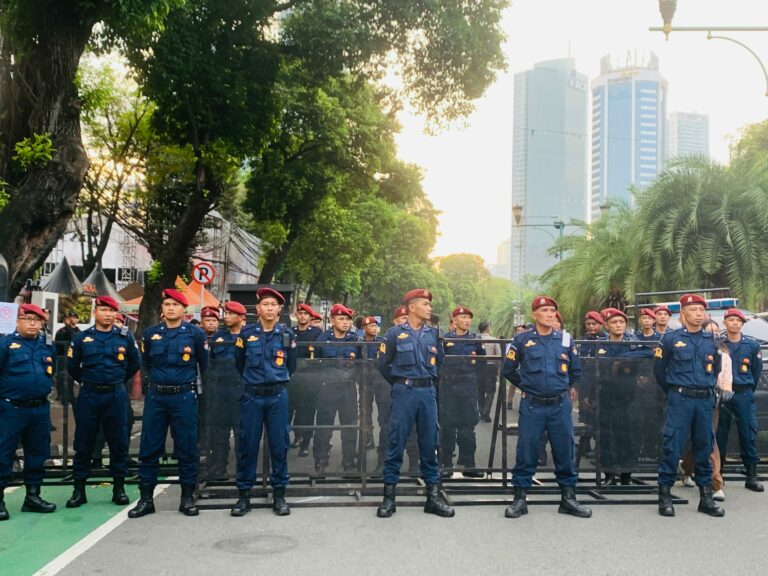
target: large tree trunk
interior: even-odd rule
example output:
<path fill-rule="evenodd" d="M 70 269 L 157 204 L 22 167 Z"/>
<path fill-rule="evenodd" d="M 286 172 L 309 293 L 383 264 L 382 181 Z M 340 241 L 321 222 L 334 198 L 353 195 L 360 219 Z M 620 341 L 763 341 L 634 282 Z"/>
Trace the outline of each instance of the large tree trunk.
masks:
<path fill-rule="evenodd" d="M 0 215 L 0 247 L 9 264 L 10 295 L 17 293 L 25 282 L 42 263 L 63 233 L 72 214 L 86 173 L 88 161 L 80 134 L 80 106 L 74 81 L 80 58 L 90 36 L 93 22 L 81 20 L 71 0 L 53 1 L 40 24 L 35 43 L 29 42 L 22 47 L 14 45 L 14 40 L 6 34 L 0 38 L 0 178 L 9 183 L 10 201 Z M 23 170 L 12 161 L 14 144 L 35 134 L 49 134 L 55 150 L 52 161 Z"/>

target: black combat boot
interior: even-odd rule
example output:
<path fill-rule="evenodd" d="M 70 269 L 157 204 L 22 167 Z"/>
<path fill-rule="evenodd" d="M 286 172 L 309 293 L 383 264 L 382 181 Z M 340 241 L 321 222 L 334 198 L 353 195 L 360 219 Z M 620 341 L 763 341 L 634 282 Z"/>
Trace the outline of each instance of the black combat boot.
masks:
<path fill-rule="evenodd" d="M 561 501 L 558 510 L 559 513 L 572 515 L 581 518 L 590 518 L 592 515 L 592 510 L 580 504 L 576 499 L 575 487 L 571 486 L 561 486 Z"/>
<path fill-rule="evenodd" d="M 272 508 L 274 513 L 279 516 L 285 516 L 290 515 L 290 509 L 288 505 L 285 500 L 285 487 L 275 487 L 273 490 L 273 506 Z"/>
<path fill-rule="evenodd" d="M 698 511 L 714 517 L 723 517 L 726 511 L 722 508 L 718 507 L 713 498 L 713 493 L 711 485 L 707 486 L 699 486 L 700 496 L 700 501 L 698 507 Z"/>
<path fill-rule="evenodd" d="M 516 486 L 514 489 L 514 498 L 512 504 L 507 507 L 505 511 L 505 518 L 517 518 L 528 513 L 527 502 L 527 490 Z"/>
<path fill-rule="evenodd" d="M 396 484 L 384 484 L 384 497 L 382 502 L 377 509 L 377 516 L 381 518 L 387 518 L 392 516 L 396 511 L 396 505 L 395 501 L 396 495 Z"/>
<path fill-rule="evenodd" d="M 659 497 L 658 506 L 659 514 L 663 516 L 671 517 L 675 516 L 675 510 L 672 502 L 671 491 L 671 486 L 663 485 L 659 485 Z"/>
<path fill-rule="evenodd" d="M 112 503 L 123 506 L 129 504 L 129 499 L 125 491 L 125 478 L 113 478 L 113 490 Z"/>
<path fill-rule="evenodd" d="M 86 480 L 82 479 L 76 479 L 74 482 L 74 486 L 73 493 L 69 500 L 65 503 L 67 508 L 77 508 L 87 503 L 86 490 L 85 492 Z"/>
<path fill-rule="evenodd" d="M 764 488 L 763 484 L 757 479 L 757 464 L 752 464 L 746 465 L 746 476 L 745 487 L 750 490 L 757 492 L 763 492 Z"/>
<path fill-rule="evenodd" d="M 150 514 L 155 513 L 155 509 L 153 499 L 154 486 L 139 484 L 140 494 L 140 498 L 137 504 L 133 509 L 129 511 L 128 516 L 130 518 L 138 518 Z"/>
<path fill-rule="evenodd" d="M 251 509 L 250 499 L 251 493 L 249 489 L 239 489 L 238 494 L 238 499 L 237 501 L 231 510 L 231 516 L 238 517 L 245 516 Z"/>
<path fill-rule="evenodd" d="M 437 484 L 427 484 L 427 500 L 424 508 L 424 512 L 434 514 L 443 517 L 453 517 L 455 513 L 454 509 L 444 502 L 440 496 Z"/>
<path fill-rule="evenodd" d="M 195 504 L 195 499 L 194 495 L 195 489 L 195 485 L 181 485 L 181 495 L 179 509 L 180 512 L 187 516 L 195 516 L 199 515 L 199 510 Z"/>
<path fill-rule="evenodd" d="M 10 516 L 5 505 L 4 500 L 4 488 L 0 488 L 0 521 L 9 520 Z"/>
<path fill-rule="evenodd" d="M 40 497 L 40 486 L 32 486 L 26 485 L 26 496 L 21 509 L 21 512 L 53 513 L 56 509 L 56 505 L 46 501 Z"/>
<path fill-rule="evenodd" d="M 474 461 L 465 465 L 464 464 L 464 469 L 462 472 L 462 476 L 469 478 L 482 478 L 486 475 L 481 471 L 475 469 L 476 465 Z"/>

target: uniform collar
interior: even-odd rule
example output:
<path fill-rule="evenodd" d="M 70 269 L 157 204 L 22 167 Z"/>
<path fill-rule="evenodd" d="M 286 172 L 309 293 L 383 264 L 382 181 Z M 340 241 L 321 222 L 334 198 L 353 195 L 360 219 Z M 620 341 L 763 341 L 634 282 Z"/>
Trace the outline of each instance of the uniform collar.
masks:
<path fill-rule="evenodd" d="M 408 322 L 406 322 L 401 325 L 400 326 L 401 329 L 405 329 L 412 332 L 415 330 Z M 423 323 L 420 329 L 420 330 L 424 331 L 428 331 L 432 329 L 432 328 L 429 324 Z"/>

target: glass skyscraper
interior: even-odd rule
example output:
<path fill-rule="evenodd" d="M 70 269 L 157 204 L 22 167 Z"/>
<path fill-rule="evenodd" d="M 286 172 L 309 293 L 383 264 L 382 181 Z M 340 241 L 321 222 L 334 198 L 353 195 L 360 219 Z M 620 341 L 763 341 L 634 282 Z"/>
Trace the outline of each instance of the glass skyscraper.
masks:
<path fill-rule="evenodd" d="M 673 158 L 681 156 L 697 155 L 709 157 L 709 117 L 703 114 L 679 112 L 673 112 L 669 118 L 669 146 L 668 150 L 669 158 Z"/>
<path fill-rule="evenodd" d="M 515 281 L 528 274 L 540 275 L 558 261 L 547 253 L 560 233 L 553 223 L 558 220 L 567 223 L 572 219 L 586 220 L 587 185 L 586 174 L 587 143 L 588 77 L 575 70 L 575 59 L 567 58 L 536 63 L 533 68 L 515 75 L 514 84 L 512 205 L 522 207 L 522 226 L 518 226 L 512 217 L 510 277 Z"/>
<path fill-rule="evenodd" d="M 610 56 L 605 56 L 601 61 L 601 74 L 592 82 L 592 125 L 591 218 L 596 219 L 599 215 L 601 207 L 608 199 L 623 199 L 631 201 L 631 186 L 642 189 L 648 186 L 663 168 L 666 157 L 667 129 L 666 119 L 667 93 L 667 81 L 660 75 L 658 57 L 651 52 L 647 55 L 631 52 L 621 61 L 612 61 Z"/>

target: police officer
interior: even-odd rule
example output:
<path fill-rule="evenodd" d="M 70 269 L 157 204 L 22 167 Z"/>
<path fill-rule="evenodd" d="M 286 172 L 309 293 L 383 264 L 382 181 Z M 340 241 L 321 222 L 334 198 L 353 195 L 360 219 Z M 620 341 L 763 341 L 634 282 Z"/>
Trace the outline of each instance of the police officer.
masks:
<path fill-rule="evenodd" d="M 436 392 L 436 385 L 444 354 L 439 341 L 438 331 L 428 325 L 432 312 L 432 293 L 425 289 L 415 289 L 406 293 L 403 300 L 408 312 L 407 321 L 388 330 L 380 346 L 379 369 L 384 378 L 392 385 L 390 418 L 389 423 L 389 442 L 384 470 L 384 498 L 377 510 L 377 516 L 383 518 L 389 517 L 396 512 L 396 485 L 399 481 L 400 469 L 409 435 L 415 423 L 417 429 L 422 477 L 427 487 L 427 500 L 423 511 L 443 517 L 454 517 L 455 510 L 446 504 L 440 496 L 438 486 L 440 479 L 437 451 L 438 427 Z"/>
<path fill-rule="evenodd" d="M 263 427 L 266 423 L 272 467 L 270 482 L 273 488 L 273 512 L 280 517 L 291 513 L 285 499 L 285 489 L 289 481 L 287 454 L 290 445 L 288 413 L 289 400 L 286 386 L 296 366 L 296 339 L 292 330 L 286 326 L 278 323 L 285 298 L 273 288 L 263 287 L 257 291 L 259 322 L 243 329 L 235 343 L 235 358 L 238 371 L 242 374 L 244 393 L 240 401 L 240 435 L 237 457 L 237 485 L 240 496 L 231 511 L 231 516 L 243 516 L 250 511 L 250 491 L 254 483 Z"/>
<path fill-rule="evenodd" d="M 38 306 L 27 304 L 19 306 L 15 332 L 0 339 L 0 521 L 10 519 L 4 500 L 4 489 L 11 480 L 15 453 L 21 439 L 24 452 L 24 464 L 23 473 L 26 490 L 26 497 L 21 508 L 22 512 L 50 513 L 56 511 L 56 505 L 41 499 L 40 492 L 44 471 L 43 464 L 49 457 L 51 424 L 48 397 L 51 391 L 54 368 L 55 351 L 40 332 L 46 313 Z"/>
<path fill-rule="evenodd" d="M 475 470 L 476 435 L 475 428 L 479 421 L 478 392 L 478 366 L 474 357 L 486 355 L 481 341 L 471 342 L 479 337 L 469 330 L 473 317 L 472 311 L 464 306 L 459 306 L 452 311 L 454 330 L 445 334 L 444 349 L 446 356 L 460 356 L 461 358 L 447 358 L 440 383 L 441 436 L 440 445 L 444 477 L 451 477 L 453 470 L 453 455 L 456 445 L 459 451 L 457 464 L 465 469 L 462 474 L 466 477 L 481 478 L 483 473 Z"/>
<path fill-rule="evenodd" d="M 120 329 L 113 325 L 119 306 L 116 300 L 108 296 L 96 297 L 94 308 L 94 325 L 75 336 L 70 345 L 67 354 L 67 366 L 70 376 L 82 386 L 74 407 L 75 425 L 73 474 L 74 484 L 73 494 L 66 504 L 67 508 L 76 508 L 87 503 L 85 486 L 91 472 L 91 458 L 99 431 L 103 429 L 110 453 L 110 469 L 113 479 L 113 503 L 126 506 L 129 501 L 124 489 L 128 465 L 128 449 L 127 422 L 129 398 L 124 384 L 140 369 L 140 360 L 137 346 L 133 336 L 126 328 Z"/>
<path fill-rule="evenodd" d="M 639 314 L 639 318 L 638 318 L 640 329 L 635 335 L 635 340 L 642 341 L 656 342 L 660 340 L 661 334 L 654 329 L 654 325 L 656 321 L 656 315 L 654 311 L 649 308 L 641 308 Z"/>
<path fill-rule="evenodd" d="M 289 418 L 295 426 L 310 427 L 314 425 L 318 388 L 313 381 L 304 374 L 298 374 L 291 380 Z M 306 342 L 315 342 L 323 331 L 319 328 L 310 324 L 313 319 L 321 319 L 323 318 L 306 303 L 299 303 L 296 312 L 297 324 L 293 329 L 296 336 L 297 343 Z M 294 441 L 290 447 L 299 447 L 298 457 L 305 457 L 309 455 L 309 447 L 312 436 L 312 430 L 294 430 Z M 310 344 L 297 346 L 296 358 L 314 358 L 314 347 Z"/>
<path fill-rule="evenodd" d="M 400 306 L 396 308 L 393 314 L 393 325 L 398 326 L 404 324 L 408 319 L 408 308 L 405 306 Z"/>
<path fill-rule="evenodd" d="M 330 310 L 331 328 L 320 335 L 315 342 L 316 358 L 337 358 L 336 370 L 325 371 L 330 378 L 323 379 L 317 400 L 317 415 L 316 420 L 318 426 L 333 426 L 338 411 L 340 425 L 345 426 L 355 426 L 358 421 L 358 400 L 355 382 L 355 360 L 363 356 L 362 347 L 356 334 L 351 330 L 354 311 L 341 304 L 334 304 Z M 332 430 L 327 428 L 319 428 L 314 432 L 313 449 L 316 475 L 322 476 L 329 463 Z M 357 431 L 352 428 L 341 429 L 342 459 L 343 472 L 356 472 Z M 335 345 L 322 345 L 325 343 L 332 343 Z"/>
<path fill-rule="evenodd" d="M 376 370 L 375 374 L 369 372 L 369 376 L 366 380 L 368 387 L 366 391 L 364 409 L 367 422 L 372 425 L 374 400 L 377 408 L 377 421 L 379 430 L 377 446 L 372 432 L 367 434 L 366 443 L 366 449 L 377 449 L 377 465 L 373 475 L 380 475 L 383 470 L 386 454 L 388 425 L 390 410 L 390 400 L 391 392 L 390 385 L 380 377 L 377 366 L 380 352 L 380 343 L 384 340 L 379 334 L 379 323 L 375 316 L 366 316 L 361 323 L 364 331 L 363 342 L 365 342 L 365 358 L 370 361 L 365 365 L 365 369 Z"/>
<path fill-rule="evenodd" d="M 142 365 L 148 380 L 148 390 L 145 397 L 140 448 L 139 485 L 141 497 L 138 503 L 129 513 L 129 518 L 137 518 L 155 512 L 153 493 L 156 485 L 160 458 L 165 452 L 165 443 L 169 426 L 174 440 L 174 452 L 178 458 L 181 493 L 179 511 L 188 516 L 195 516 L 200 513 L 194 502 L 194 491 L 196 486 L 199 462 L 198 443 L 198 413 L 196 383 L 197 373 L 204 374 L 208 364 L 208 344 L 203 330 L 182 320 L 189 300 L 176 289 L 163 289 L 162 294 L 162 322 L 145 330 L 141 341 Z"/>
<path fill-rule="evenodd" d="M 660 347 L 655 350 L 654 374 L 657 382 L 667 394 L 663 433 L 663 451 L 659 466 L 659 513 L 663 516 L 675 516 L 670 491 L 676 480 L 680 456 L 690 434 L 695 464 L 695 481 L 701 491 L 698 511 L 718 518 L 726 513 L 714 501 L 711 481 L 712 469 L 710 458 L 714 436 L 713 425 L 713 412 L 715 400 L 715 386 L 721 363 L 720 355 L 711 333 L 701 330 L 706 317 L 706 300 L 697 294 L 686 294 L 680 299 L 681 317 L 687 327 L 667 332 L 662 336 Z"/>
<path fill-rule="evenodd" d="M 227 478 L 228 460 L 230 448 L 230 435 L 234 435 L 236 450 L 239 437 L 240 399 L 243 392 L 240 373 L 237 369 L 235 361 L 235 343 L 245 325 L 246 309 L 244 305 L 235 301 L 229 301 L 224 304 L 224 328 L 219 329 L 209 340 L 210 359 L 204 396 L 206 397 L 209 447 L 208 473 L 211 479 L 218 480 Z"/>
<path fill-rule="evenodd" d="M 75 336 L 81 332 L 80 328 L 77 325 L 79 321 L 79 315 L 74 311 L 68 311 L 63 317 L 64 326 L 57 331 L 55 335 L 55 341 L 66 341 L 68 342 L 73 340 Z"/>
<path fill-rule="evenodd" d="M 757 478 L 757 465 L 759 461 L 756 444 L 758 426 L 754 393 L 762 372 L 763 362 L 759 343 L 754 339 L 744 336 L 741 331 L 747 317 L 738 309 L 728 309 L 724 316 L 727 338 L 725 343 L 732 359 L 733 385 L 733 396 L 724 403 L 720 412 L 717 430 L 717 443 L 721 457 L 721 462 L 725 462 L 728 439 L 732 422 L 735 418 L 738 433 L 741 458 L 746 470 L 745 487 L 752 491 L 763 492 L 764 488 Z"/>
<path fill-rule="evenodd" d="M 668 325 L 671 318 L 671 312 L 666 305 L 657 305 L 653 311 L 655 318 L 655 330 L 660 336 L 666 333 L 668 329 Z"/>
<path fill-rule="evenodd" d="M 205 306 L 201 311 L 201 318 L 200 327 L 203 331 L 209 340 L 219 329 L 220 325 L 220 312 L 218 308 L 209 306 Z"/>
<path fill-rule="evenodd" d="M 528 512 L 526 496 L 536 470 L 542 434 L 547 433 L 552 450 L 556 478 L 561 490 L 561 500 L 558 512 L 584 518 L 591 518 L 591 510 L 579 504 L 574 493 L 578 478 L 574 455 L 574 438 L 572 418 L 572 389 L 581 374 L 581 365 L 575 346 L 568 334 L 555 330 L 557 302 L 548 296 L 538 296 L 531 302 L 535 325 L 533 329 L 516 335 L 508 348 L 502 370 L 504 376 L 521 389 L 522 395 L 519 410 L 519 433 L 516 452 L 516 463 L 513 470 L 514 500 L 504 513 L 507 518 L 517 518 Z"/>

